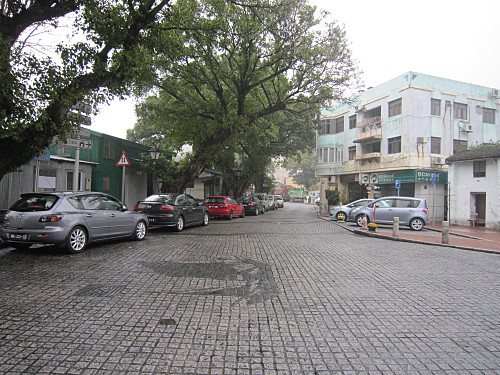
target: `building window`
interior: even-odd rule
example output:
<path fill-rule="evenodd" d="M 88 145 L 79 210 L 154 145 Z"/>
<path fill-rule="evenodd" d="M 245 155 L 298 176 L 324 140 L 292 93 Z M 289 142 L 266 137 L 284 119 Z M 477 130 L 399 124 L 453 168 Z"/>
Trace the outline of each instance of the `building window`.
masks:
<path fill-rule="evenodd" d="M 483 123 L 494 124 L 495 124 L 495 110 L 493 109 L 487 108 L 483 108 Z"/>
<path fill-rule="evenodd" d="M 335 161 L 334 158 L 335 149 L 333 148 L 329 148 L 328 151 L 328 162 L 333 162 Z"/>
<path fill-rule="evenodd" d="M 330 130 L 330 119 L 323 119 L 322 121 L 321 119 L 320 135 L 324 134 L 328 134 Z"/>
<path fill-rule="evenodd" d="M 67 175 L 66 182 L 66 187 L 67 191 L 73 191 L 73 184 L 74 172 L 72 171 L 68 171 L 66 177 Z M 78 185 L 77 191 L 81 191 L 81 179 L 82 175 L 81 172 L 79 172 Z"/>
<path fill-rule="evenodd" d="M 339 133 L 344 131 L 344 116 L 335 119 L 335 130 L 334 134 Z"/>
<path fill-rule="evenodd" d="M 349 160 L 355 160 L 356 158 L 356 146 L 352 146 L 348 148 L 348 156 Z"/>
<path fill-rule="evenodd" d="M 343 157 L 343 147 L 338 147 L 337 150 L 337 162 L 342 162 L 344 158 Z"/>
<path fill-rule="evenodd" d="M 486 161 L 482 160 L 484 161 L 474 161 L 473 164 L 473 177 L 486 177 Z"/>
<path fill-rule="evenodd" d="M 57 170 L 55 169 L 41 169 L 40 167 L 38 174 L 39 176 L 50 177 L 56 177 L 57 175 Z"/>
<path fill-rule="evenodd" d="M 374 142 L 365 144 L 362 146 L 362 154 L 377 153 L 381 152 L 380 151 L 381 142 L 379 140 L 378 142 Z"/>
<path fill-rule="evenodd" d="M 401 137 L 399 136 L 400 137 L 389 138 L 388 141 L 388 152 L 389 154 L 400 153 L 401 151 Z"/>
<path fill-rule="evenodd" d="M 326 148 L 324 148 L 322 154 L 322 161 L 323 163 L 327 163 L 328 161 L 328 149 Z"/>
<path fill-rule="evenodd" d="M 441 154 L 441 138 L 439 137 L 431 137 L 431 153 L 434 154 Z"/>
<path fill-rule="evenodd" d="M 349 129 L 353 129 L 356 128 L 357 116 L 355 115 L 353 115 L 349 117 Z"/>
<path fill-rule="evenodd" d="M 457 139 L 453 140 L 453 154 L 467 149 L 467 141 L 461 140 L 455 140 Z"/>
<path fill-rule="evenodd" d="M 103 138 L 103 143 L 102 141 L 103 149 L 103 157 L 107 159 L 113 159 L 114 157 L 113 143 L 111 139 L 105 138 Z"/>
<path fill-rule="evenodd" d="M 453 106 L 453 118 L 467 120 L 468 116 L 467 115 L 467 104 L 458 103 L 454 103 Z"/>
<path fill-rule="evenodd" d="M 431 99 L 431 115 L 441 116 L 441 100 L 437 99 Z"/>
<path fill-rule="evenodd" d="M 402 101 L 401 99 L 397 99 L 388 103 L 389 109 L 389 117 L 394 117 L 392 116 L 400 115 L 402 112 Z"/>

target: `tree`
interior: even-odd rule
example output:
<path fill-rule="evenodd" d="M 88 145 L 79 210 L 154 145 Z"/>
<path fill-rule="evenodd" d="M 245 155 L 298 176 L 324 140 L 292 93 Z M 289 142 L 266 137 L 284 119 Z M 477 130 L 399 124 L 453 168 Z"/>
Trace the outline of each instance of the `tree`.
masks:
<path fill-rule="evenodd" d="M 200 2 L 186 0 L 183 5 L 184 25 L 194 22 L 188 29 L 169 33 L 169 47 L 176 43 L 176 47 L 167 51 L 157 50 L 156 66 L 164 72 L 164 79 L 158 84 L 159 92 L 144 103 L 139 109 L 140 123 L 152 120 L 151 128 L 158 132 L 176 148 L 184 144 L 192 144 L 193 152 L 189 165 L 176 176 L 179 183 L 178 190 L 183 191 L 186 185 L 202 172 L 228 142 L 233 143 L 242 138 L 244 134 L 269 124 L 267 119 L 279 113 L 286 112 L 298 117 L 308 118 L 310 127 L 320 107 L 331 100 L 342 98 L 345 90 L 357 77 L 343 29 L 334 23 L 327 24 L 324 29 L 317 28 L 322 20 L 315 17 L 315 9 L 302 0 L 258 1 L 255 6 L 239 6 L 230 2 L 216 0 Z M 202 28 L 199 19 L 206 20 Z"/>
<path fill-rule="evenodd" d="M 137 0 L 121 1 L 91 0 L 2 0 L 0 7 L 0 178 L 28 162 L 52 143 L 55 135 L 63 139 L 75 129 L 78 119 L 69 117 L 68 112 L 77 103 L 84 100 L 94 105 L 104 102 L 114 96 L 122 97 L 130 94 L 132 90 L 141 91 L 144 83 L 151 83 L 155 73 L 145 46 L 157 40 L 155 32 L 161 22 L 163 28 L 171 20 L 170 9 L 171 0 Z M 30 36 L 37 28 L 57 28 L 57 21 L 72 13 L 75 17 L 73 29 L 84 42 L 78 41 L 67 45 L 59 44 L 54 55 L 47 57 L 29 46 Z"/>
<path fill-rule="evenodd" d="M 305 186 L 307 190 L 310 190 L 312 186 L 317 183 L 317 178 L 315 177 L 316 155 L 314 150 L 310 149 L 306 151 L 300 151 L 295 155 L 290 157 L 285 160 L 284 167 L 289 171 L 290 175 L 293 179 L 296 184 Z"/>

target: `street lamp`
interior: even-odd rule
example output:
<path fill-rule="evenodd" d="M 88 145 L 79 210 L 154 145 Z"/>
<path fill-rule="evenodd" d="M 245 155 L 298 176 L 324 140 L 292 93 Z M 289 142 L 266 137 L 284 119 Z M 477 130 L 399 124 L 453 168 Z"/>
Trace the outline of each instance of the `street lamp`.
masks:
<path fill-rule="evenodd" d="M 151 158 L 153 161 L 153 194 L 158 193 L 158 188 L 156 180 L 156 163 L 159 158 L 161 152 L 160 151 L 160 150 L 155 147 L 152 147 L 149 151 Z"/>

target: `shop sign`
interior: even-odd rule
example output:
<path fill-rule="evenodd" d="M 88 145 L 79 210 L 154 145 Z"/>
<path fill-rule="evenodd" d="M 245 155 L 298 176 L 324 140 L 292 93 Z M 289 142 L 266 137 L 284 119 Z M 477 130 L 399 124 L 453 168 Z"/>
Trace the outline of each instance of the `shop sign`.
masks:
<path fill-rule="evenodd" d="M 419 182 L 433 182 L 433 174 L 435 177 L 435 181 L 434 183 L 442 184 L 446 184 L 448 181 L 448 174 L 447 172 L 443 172 L 425 171 L 417 170 L 416 173 L 416 181 Z"/>
<path fill-rule="evenodd" d="M 400 180 L 401 183 L 412 182 L 416 181 L 415 180 L 415 171 L 413 170 L 410 170 L 406 171 L 401 171 L 389 172 L 379 173 L 378 176 L 378 183 L 381 184 L 391 184 L 395 183 L 396 180 Z"/>

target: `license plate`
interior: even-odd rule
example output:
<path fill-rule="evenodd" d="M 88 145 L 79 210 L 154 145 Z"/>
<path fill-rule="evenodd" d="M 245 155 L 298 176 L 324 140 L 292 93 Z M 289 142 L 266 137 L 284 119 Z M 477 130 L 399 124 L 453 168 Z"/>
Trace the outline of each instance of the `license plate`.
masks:
<path fill-rule="evenodd" d="M 29 239 L 29 234 L 18 234 L 8 233 L 7 236 L 9 239 L 16 240 L 21 240 L 25 241 Z"/>
<path fill-rule="evenodd" d="M 218 206 L 209 206 L 209 208 L 218 208 Z"/>
<path fill-rule="evenodd" d="M 148 219 L 150 223 L 155 222 L 155 219 L 153 218 L 148 218 Z"/>

